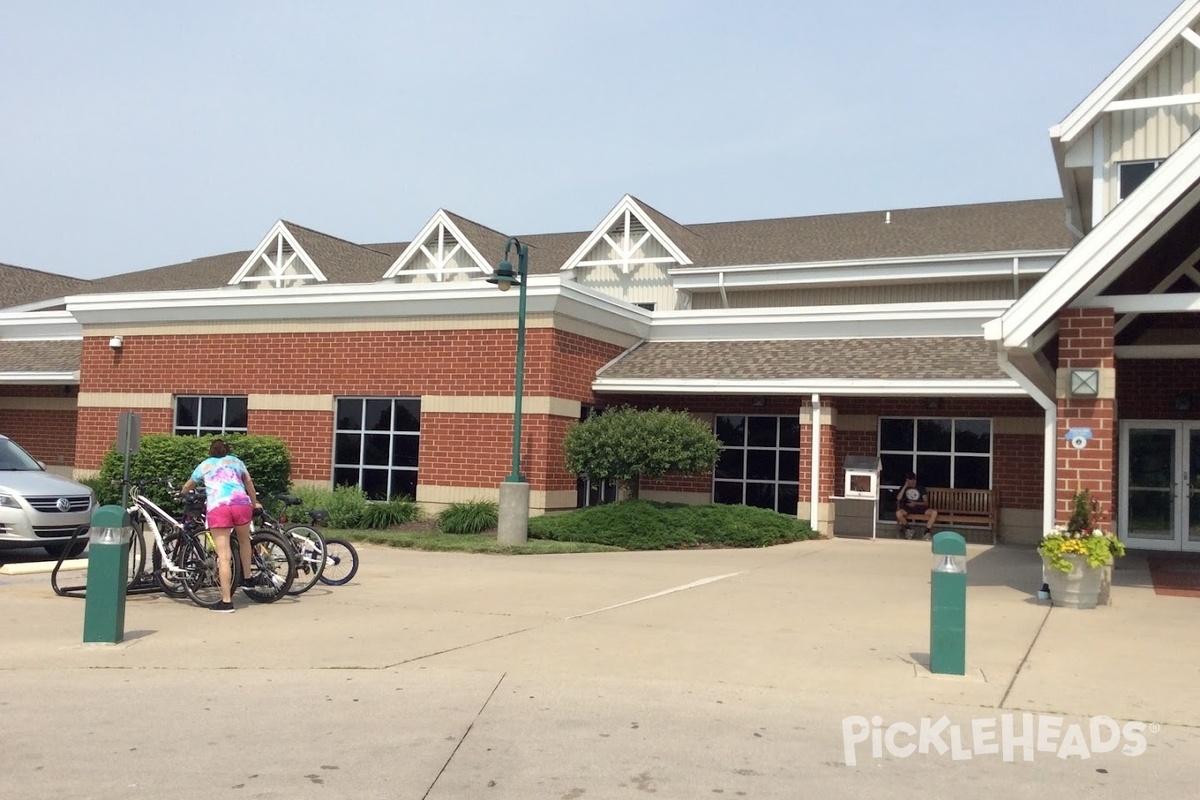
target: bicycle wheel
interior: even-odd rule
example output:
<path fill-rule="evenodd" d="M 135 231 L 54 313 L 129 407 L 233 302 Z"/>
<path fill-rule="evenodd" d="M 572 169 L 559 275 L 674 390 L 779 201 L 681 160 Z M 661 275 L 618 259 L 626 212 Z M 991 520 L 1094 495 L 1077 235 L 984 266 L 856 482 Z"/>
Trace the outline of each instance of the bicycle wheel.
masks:
<path fill-rule="evenodd" d="M 128 559 L 127 588 L 133 586 L 142 576 L 146 559 L 146 544 L 143 532 L 144 526 L 140 516 L 135 515 L 130 518 L 132 531 Z"/>
<path fill-rule="evenodd" d="M 205 608 L 211 608 L 221 601 L 221 592 L 219 578 L 219 568 L 216 549 L 210 543 L 210 535 L 208 531 L 203 531 L 193 536 L 187 537 L 188 541 L 183 545 L 182 564 L 184 571 L 183 583 L 189 598 L 198 605 Z M 235 558 L 231 565 L 231 586 L 237 586 L 241 579 L 239 562 Z"/>
<path fill-rule="evenodd" d="M 349 582 L 356 574 L 359 563 L 357 552 L 349 541 L 339 538 L 325 538 L 326 556 L 324 569 L 320 577 L 321 582 L 328 585 L 340 586 Z"/>
<path fill-rule="evenodd" d="M 296 566 L 291 547 L 283 538 L 273 533 L 261 532 L 251 535 L 251 544 L 252 548 L 251 561 L 255 571 L 252 576 L 256 581 L 255 586 L 242 588 L 247 597 L 256 602 L 265 603 L 273 602 L 286 595 L 296 578 Z"/>
<path fill-rule="evenodd" d="M 164 563 L 162 553 L 155 543 L 152 555 L 152 573 L 159 588 L 167 595 L 173 598 L 184 598 L 187 594 L 182 578 L 182 573 L 174 572 Z M 177 567 L 181 566 L 182 547 L 183 537 L 177 532 L 167 534 L 163 538 L 163 548 L 166 552 L 169 559 Z"/>
<path fill-rule="evenodd" d="M 322 534 L 314 528 L 306 525 L 295 525 L 288 528 L 283 535 L 292 547 L 296 562 L 296 578 L 288 592 L 292 595 L 302 594 L 317 583 L 325 567 L 325 540 Z"/>

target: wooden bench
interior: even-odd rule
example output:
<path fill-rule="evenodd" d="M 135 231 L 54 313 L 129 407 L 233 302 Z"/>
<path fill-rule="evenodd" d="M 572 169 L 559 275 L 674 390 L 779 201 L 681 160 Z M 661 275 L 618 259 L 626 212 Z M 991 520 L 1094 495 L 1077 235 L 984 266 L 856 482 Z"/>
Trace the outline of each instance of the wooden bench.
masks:
<path fill-rule="evenodd" d="M 985 528 L 992 544 L 996 544 L 999 515 L 999 493 L 995 490 L 945 488 L 946 487 L 928 487 L 928 506 L 938 512 L 934 528 L 943 527 L 955 529 L 964 525 Z M 906 518 L 911 522 L 925 524 L 928 520 L 928 515 L 911 513 Z M 965 531 L 957 531 L 967 538 Z"/>

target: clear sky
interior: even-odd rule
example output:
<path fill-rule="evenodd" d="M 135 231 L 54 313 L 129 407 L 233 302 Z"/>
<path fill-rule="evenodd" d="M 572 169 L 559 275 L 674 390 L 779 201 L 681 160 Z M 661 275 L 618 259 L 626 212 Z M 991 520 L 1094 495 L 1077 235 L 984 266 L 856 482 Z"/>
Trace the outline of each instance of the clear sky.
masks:
<path fill-rule="evenodd" d="M 279 217 L 356 242 L 409 241 L 439 207 L 510 234 L 589 230 L 628 192 L 682 223 L 820 214 L 1059 196 L 1048 133 L 1177 6 L 1177 0 L 840 0 L 607 0 L 601 3 L 564 0 L 209 0 L 198 2 L 0 0 L 0 262 L 82 277 L 97 277 L 254 247 Z"/>

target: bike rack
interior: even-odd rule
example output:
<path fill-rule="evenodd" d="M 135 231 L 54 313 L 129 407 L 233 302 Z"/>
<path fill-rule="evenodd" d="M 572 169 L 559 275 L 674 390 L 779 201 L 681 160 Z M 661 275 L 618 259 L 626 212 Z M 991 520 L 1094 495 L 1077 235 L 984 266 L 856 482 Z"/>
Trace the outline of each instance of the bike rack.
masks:
<path fill-rule="evenodd" d="M 56 595 L 80 598 L 86 598 L 86 584 L 69 586 L 59 586 L 58 581 L 58 573 L 72 547 L 81 534 L 80 530 L 76 532 L 65 548 L 51 572 L 51 586 Z M 143 568 L 126 586 L 126 596 L 162 592 L 161 588 L 154 579 L 152 572 L 148 574 Z"/>

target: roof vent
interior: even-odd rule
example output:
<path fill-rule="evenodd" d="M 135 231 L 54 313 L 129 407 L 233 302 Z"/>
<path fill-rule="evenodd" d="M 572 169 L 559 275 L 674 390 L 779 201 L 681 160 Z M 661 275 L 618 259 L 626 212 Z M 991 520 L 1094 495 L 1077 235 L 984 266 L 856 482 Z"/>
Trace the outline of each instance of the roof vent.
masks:
<path fill-rule="evenodd" d="M 889 211 L 885 212 L 885 224 L 890 224 L 891 220 L 891 213 L 892 212 Z"/>

